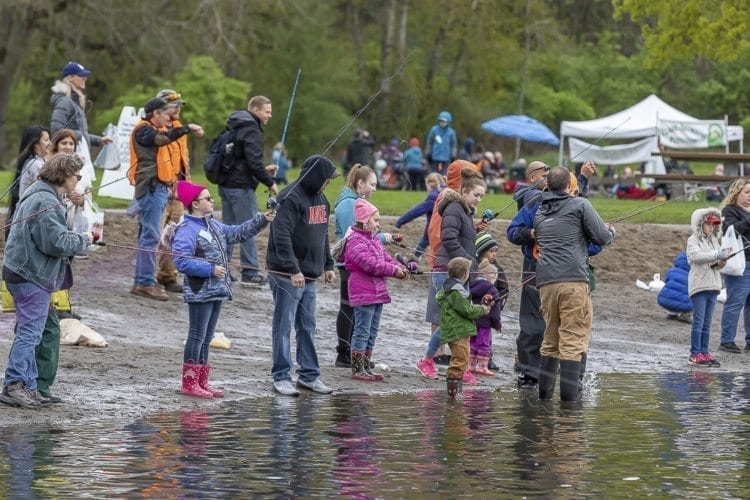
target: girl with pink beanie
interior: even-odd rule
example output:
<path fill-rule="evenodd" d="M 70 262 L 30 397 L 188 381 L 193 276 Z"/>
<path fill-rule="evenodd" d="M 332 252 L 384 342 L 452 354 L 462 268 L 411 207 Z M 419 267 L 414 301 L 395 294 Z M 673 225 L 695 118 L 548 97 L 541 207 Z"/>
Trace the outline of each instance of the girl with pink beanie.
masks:
<path fill-rule="evenodd" d="M 184 275 L 183 298 L 188 305 L 189 321 L 188 338 L 184 348 L 181 393 L 187 396 L 203 398 L 218 398 L 223 396 L 222 391 L 209 385 L 210 366 L 208 362 L 209 348 L 221 310 L 222 301 L 232 300 L 232 289 L 228 269 L 227 245 L 244 241 L 258 234 L 275 218 L 274 210 L 259 214 L 240 225 L 225 225 L 213 219 L 214 199 L 205 187 L 180 180 L 176 186 L 176 195 L 188 211 L 175 230 L 172 246 L 175 268 Z"/>
<path fill-rule="evenodd" d="M 350 228 L 345 238 L 344 261 L 346 269 L 350 272 L 349 285 L 349 301 L 354 310 L 354 326 L 351 343 L 351 357 L 352 379 L 364 381 L 376 381 L 384 379 L 383 375 L 372 371 L 370 367 L 370 358 L 378 332 L 383 304 L 391 302 L 386 283 L 387 276 L 405 279 L 409 277 L 408 271 L 387 253 L 377 234 L 380 228 L 380 216 L 377 208 L 366 200 L 359 198 L 354 205 L 355 224 Z"/>

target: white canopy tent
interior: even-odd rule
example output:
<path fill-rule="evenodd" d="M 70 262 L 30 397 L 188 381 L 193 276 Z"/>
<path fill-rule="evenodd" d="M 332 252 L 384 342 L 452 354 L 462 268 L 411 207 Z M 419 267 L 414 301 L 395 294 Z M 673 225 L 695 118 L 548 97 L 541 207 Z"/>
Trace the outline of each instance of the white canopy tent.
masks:
<path fill-rule="evenodd" d="M 598 119 L 577 122 L 563 121 L 560 128 L 560 161 L 562 165 L 565 137 L 572 139 L 569 148 L 571 158 L 574 157 L 573 150 L 578 152 L 577 160 L 584 161 L 589 159 L 601 161 L 606 158 L 609 163 L 616 164 L 631 163 L 635 161 L 652 162 L 647 169 L 647 173 L 664 173 L 664 167 L 660 157 L 652 157 L 650 152 L 656 152 L 656 149 L 644 148 L 642 140 L 632 144 L 633 148 L 641 151 L 640 156 L 636 159 L 631 155 L 623 155 L 623 148 L 631 145 L 601 146 L 593 146 L 582 141 L 573 142 L 573 138 L 602 139 L 638 139 L 653 138 L 649 143 L 656 145 L 656 139 L 660 134 L 659 125 L 660 121 L 690 123 L 698 124 L 707 122 L 695 118 L 674 108 L 652 93 L 643 100 L 624 110 Z M 741 126 L 725 126 L 727 141 L 740 141 L 740 153 L 743 148 L 743 130 Z"/>

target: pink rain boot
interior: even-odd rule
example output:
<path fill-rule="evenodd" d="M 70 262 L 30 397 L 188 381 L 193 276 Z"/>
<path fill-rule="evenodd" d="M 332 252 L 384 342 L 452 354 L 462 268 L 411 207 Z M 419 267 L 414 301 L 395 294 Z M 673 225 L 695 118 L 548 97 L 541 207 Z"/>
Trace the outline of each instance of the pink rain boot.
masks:
<path fill-rule="evenodd" d="M 477 356 L 477 363 L 476 368 L 472 371 L 477 375 L 489 377 L 494 377 L 494 373 L 488 369 L 489 357 L 485 357 Z"/>
<path fill-rule="evenodd" d="M 182 386 L 180 390 L 180 393 L 187 396 L 209 399 L 213 398 L 212 393 L 201 388 L 199 384 L 201 365 L 195 364 L 184 363 L 182 373 Z"/>
<path fill-rule="evenodd" d="M 222 398 L 224 394 L 221 390 L 211 387 L 208 382 L 209 377 L 211 369 L 210 365 L 206 364 L 202 365 L 199 365 L 200 369 L 199 374 L 199 384 L 200 388 L 211 393 L 214 398 Z"/>
<path fill-rule="evenodd" d="M 463 376 L 462 380 L 464 384 L 471 385 L 479 385 L 479 382 L 473 375 L 470 370 L 465 370 Z"/>

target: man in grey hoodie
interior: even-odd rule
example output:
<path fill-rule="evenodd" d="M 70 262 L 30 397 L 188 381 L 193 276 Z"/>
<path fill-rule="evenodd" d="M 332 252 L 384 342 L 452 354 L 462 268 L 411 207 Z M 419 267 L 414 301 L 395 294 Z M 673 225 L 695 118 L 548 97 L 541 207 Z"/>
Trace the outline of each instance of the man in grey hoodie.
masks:
<path fill-rule="evenodd" d="M 562 401 L 574 401 L 578 396 L 582 355 L 587 351 L 592 320 L 592 306 L 589 293 L 588 244 L 592 242 L 602 246 L 609 245 L 614 239 L 615 229 L 603 221 L 587 199 L 569 195 L 570 172 L 564 167 L 555 167 L 549 173 L 547 181 L 549 191 L 542 194 L 540 205 L 534 220 L 534 228 L 539 254 L 536 270 L 536 282 L 541 297 L 541 310 L 546 326 L 541 351 L 541 360 L 539 378 L 539 399 L 552 399 L 558 367 L 560 370 L 560 395 Z"/>

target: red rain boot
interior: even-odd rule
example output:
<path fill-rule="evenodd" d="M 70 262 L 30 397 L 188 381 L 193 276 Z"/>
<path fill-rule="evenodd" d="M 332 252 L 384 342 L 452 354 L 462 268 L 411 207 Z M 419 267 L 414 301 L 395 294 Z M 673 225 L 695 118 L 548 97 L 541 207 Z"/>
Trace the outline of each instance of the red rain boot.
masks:
<path fill-rule="evenodd" d="M 180 390 L 180 393 L 187 396 L 209 399 L 213 398 L 213 395 L 209 392 L 201 388 L 199 384 L 201 365 L 184 363 L 182 373 L 182 386 Z"/>
<path fill-rule="evenodd" d="M 208 382 L 209 377 L 211 369 L 210 365 L 206 364 L 200 365 L 199 378 L 199 384 L 200 388 L 211 393 L 214 398 L 222 398 L 224 394 L 221 390 L 211 387 Z"/>

